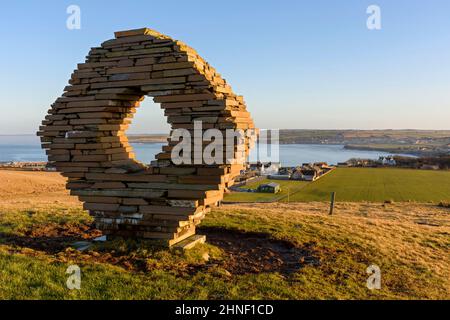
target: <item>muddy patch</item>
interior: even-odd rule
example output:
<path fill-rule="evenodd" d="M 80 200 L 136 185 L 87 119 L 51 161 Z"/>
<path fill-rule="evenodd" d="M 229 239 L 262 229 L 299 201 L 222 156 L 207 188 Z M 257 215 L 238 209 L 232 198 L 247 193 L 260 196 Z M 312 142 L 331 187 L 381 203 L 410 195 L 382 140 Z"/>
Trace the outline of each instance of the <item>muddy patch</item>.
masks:
<path fill-rule="evenodd" d="M 91 240 L 102 235 L 101 232 L 91 225 L 79 224 L 54 224 L 50 223 L 42 226 L 35 226 L 20 235 L 0 234 L 0 243 L 12 246 L 12 252 L 20 252 L 26 248 L 51 255 L 57 261 L 64 262 L 81 260 L 85 262 L 102 263 L 119 266 L 129 271 L 136 272 L 147 272 L 158 269 L 167 271 L 181 277 L 194 275 L 200 272 L 207 272 L 220 269 L 229 275 L 235 275 L 254 274 L 268 272 L 276 272 L 286 276 L 296 272 L 305 265 L 319 265 L 319 259 L 316 254 L 314 242 L 298 246 L 291 242 L 271 238 L 269 234 L 248 232 L 219 228 L 203 227 L 199 229 L 199 234 L 207 235 L 207 242 L 221 249 L 224 254 L 218 259 L 211 259 L 202 263 L 189 263 L 180 257 L 174 255 L 174 260 L 162 261 L 158 258 L 158 253 L 167 252 L 165 248 L 149 246 L 149 242 L 137 240 L 129 240 L 124 248 L 119 240 L 116 248 L 114 241 L 81 252 L 71 247 L 74 242 L 82 240 Z M 139 248 L 145 248 L 146 253 L 140 252 Z"/>
<path fill-rule="evenodd" d="M 55 254 L 66 248 L 76 241 L 93 239 L 101 235 L 101 231 L 95 229 L 92 225 L 78 224 L 61 224 L 50 223 L 41 226 L 39 225 L 25 231 L 23 235 L 0 234 L 0 239 L 1 243 L 16 246 L 29 248 L 35 250 L 43 251 L 50 254 Z"/>
<path fill-rule="evenodd" d="M 240 275 L 252 273 L 271 272 L 277 272 L 284 275 L 289 275 L 299 270 L 302 266 L 310 264 L 315 265 L 319 265 L 319 260 L 314 254 L 314 243 L 309 243 L 299 247 L 288 241 L 278 240 L 271 238 L 269 234 L 261 233 L 245 232 L 220 228 L 211 228 L 201 227 L 198 233 L 206 235 L 207 242 L 220 248 L 224 251 L 225 255 L 218 265 L 232 274 Z"/>

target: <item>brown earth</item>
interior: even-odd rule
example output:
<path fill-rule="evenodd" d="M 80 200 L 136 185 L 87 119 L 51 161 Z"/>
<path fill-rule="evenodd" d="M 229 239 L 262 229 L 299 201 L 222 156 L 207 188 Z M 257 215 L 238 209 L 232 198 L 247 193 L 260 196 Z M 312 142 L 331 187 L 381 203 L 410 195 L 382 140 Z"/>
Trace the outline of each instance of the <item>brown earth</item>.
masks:
<path fill-rule="evenodd" d="M 56 172 L 37 172 L 9 170 L 0 170 L 0 206 L 4 207 L 17 209 L 35 207 L 41 207 L 54 204 L 62 204 L 70 206 L 81 206 L 77 198 L 69 195 L 69 191 L 65 189 L 66 179 Z"/>

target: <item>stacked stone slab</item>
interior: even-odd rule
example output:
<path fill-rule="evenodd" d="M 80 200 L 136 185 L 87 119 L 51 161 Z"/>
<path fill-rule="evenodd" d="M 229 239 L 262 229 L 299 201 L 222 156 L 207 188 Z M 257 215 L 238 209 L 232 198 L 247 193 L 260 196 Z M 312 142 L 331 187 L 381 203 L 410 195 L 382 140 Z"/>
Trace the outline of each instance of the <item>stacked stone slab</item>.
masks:
<path fill-rule="evenodd" d="M 222 199 L 225 191 L 244 167 L 244 163 L 232 163 L 208 165 L 204 163 L 175 165 L 171 158 L 171 150 L 178 142 L 170 139 L 150 166 L 137 161 L 125 133 L 141 101 L 147 96 L 151 96 L 163 109 L 172 130 L 182 128 L 193 131 L 195 121 L 202 121 L 202 130 L 216 128 L 225 133 L 225 129 L 241 129 L 245 132 L 253 132 L 254 125 L 242 97 L 235 95 L 224 79 L 190 47 L 155 31 L 146 28 L 115 33 L 115 39 L 103 42 L 100 47 L 92 48 L 85 62 L 78 65 L 62 95 L 51 107 L 38 133 L 49 160 L 68 180 L 66 187 L 84 203 L 84 207 L 95 219 L 97 227 L 107 235 L 159 239 L 170 245 L 174 244 L 195 234 L 195 227 L 210 209 Z M 254 135 L 250 135 L 234 147 L 233 158 L 248 154 Z"/>

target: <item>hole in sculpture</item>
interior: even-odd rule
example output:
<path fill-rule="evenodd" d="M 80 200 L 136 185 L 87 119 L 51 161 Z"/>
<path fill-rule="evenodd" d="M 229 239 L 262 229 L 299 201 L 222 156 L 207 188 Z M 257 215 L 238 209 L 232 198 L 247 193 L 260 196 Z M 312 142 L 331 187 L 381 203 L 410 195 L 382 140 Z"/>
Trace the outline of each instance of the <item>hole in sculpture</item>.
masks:
<path fill-rule="evenodd" d="M 135 154 L 137 161 L 148 165 L 155 160 L 155 156 L 162 151 L 162 147 L 167 144 L 167 137 L 169 136 L 170 126 L 167 122 L 167 119 L 160 107 L 160 104 L 153 102 L 153 97 L 146 97 L 139 106 L 126 133 Z"/>

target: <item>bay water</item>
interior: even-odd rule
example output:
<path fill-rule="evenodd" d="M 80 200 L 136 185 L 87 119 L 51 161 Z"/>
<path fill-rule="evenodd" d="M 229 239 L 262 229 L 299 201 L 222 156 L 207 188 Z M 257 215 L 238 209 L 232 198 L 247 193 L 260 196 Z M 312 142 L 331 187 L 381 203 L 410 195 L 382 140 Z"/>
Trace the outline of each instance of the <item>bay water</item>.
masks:
<path fill-rule="evenodd" d="M 318 162 L 326 162 L 330 164 L 336 164 L 339 162 L 343 162 L 351 158 L 377 159 L 381 156 L 386 156 L 390 153 L 375 151 L 347 150 L 341 145 L 306 144 L 279 145 L 279 151 L 264 145 L 260 146 L 259 153 L 257 148 L 253 149 L 250 158 L 251 162 L 258 160 L 280 162 L 284 166 L 295 166 L 303 163 Z M 46 161 L 47 159 L 44 151 L 40 146 L 40 141 L 38 137 L 31 135 L 0 135 L 0 162 L 17 161 Z M 153 157 L 162 150 L 163 143 L 132 143 L 137 159 L 145 163 L 149 163 L 156 158 Z"/>

